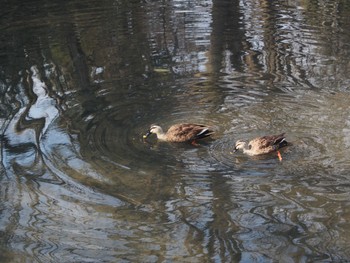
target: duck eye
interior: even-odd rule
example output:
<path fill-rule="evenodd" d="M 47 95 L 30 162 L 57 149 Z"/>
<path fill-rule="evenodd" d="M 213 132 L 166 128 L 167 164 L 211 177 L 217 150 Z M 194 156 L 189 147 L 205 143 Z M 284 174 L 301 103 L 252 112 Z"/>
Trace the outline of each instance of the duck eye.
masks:
<path fill-rule="evenodd" d="M 252 146 L 252 145 L 249 144 L 249 150 L 251 150 Z"/>

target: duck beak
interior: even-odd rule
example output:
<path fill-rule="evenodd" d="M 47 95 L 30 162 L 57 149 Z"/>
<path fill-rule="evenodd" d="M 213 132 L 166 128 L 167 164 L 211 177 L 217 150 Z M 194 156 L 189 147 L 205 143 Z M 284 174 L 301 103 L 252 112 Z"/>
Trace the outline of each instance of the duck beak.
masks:
<path fill-rule="evenodd" d="M 238 148 L 236 146 L 234 149 L 234 153 L 238 151 Z"/>
<path fill-rule="evenodd" d="M 144 139 L 148 138 L 151 134 L 150 130 L 149 132 L 148 130 L 147 132 L 144 136 L 143 134 L 143 139 Z"/>

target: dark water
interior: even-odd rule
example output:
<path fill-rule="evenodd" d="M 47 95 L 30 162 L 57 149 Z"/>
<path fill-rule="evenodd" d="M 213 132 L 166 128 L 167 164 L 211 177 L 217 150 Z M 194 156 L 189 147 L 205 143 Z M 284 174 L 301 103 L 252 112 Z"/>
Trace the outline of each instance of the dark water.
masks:
<path fill-rule="evenodd" d="M 0 15 L 0 115 L 1 139 L 0 196 L 0 262 L 350 262 L 350 89 L 350 29 L 350 4 L 346 0 L 323 1 L 64 1 L 2 1 Z M 145 143 L 141 136 L 153 122 L 166 128 L 176 122 L 198 122 L 213 125 L 217 130 L 215 137 L 199 145 L 157 143 L 153 137 Z M 282 163 L 273 154 L 257 158 L 232 153 L 235 140 L 285 131 L 293 145 L 282 152 Z"/>

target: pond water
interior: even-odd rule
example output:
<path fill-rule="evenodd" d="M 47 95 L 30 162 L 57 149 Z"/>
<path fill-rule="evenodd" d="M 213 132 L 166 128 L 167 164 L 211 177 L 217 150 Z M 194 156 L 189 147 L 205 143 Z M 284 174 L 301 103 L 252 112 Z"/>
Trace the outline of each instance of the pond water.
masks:
<path fill-rule="evenodd" d="M 0 13 L 0 111 L 1 147 L 0 186 L 0 262 L 350 262 L 350 44 L 350 4 L 347 0 L 265 1 L 243 0 L 103 1 L 58 1 L 22 0 L 3 3 Z M 215 127 L 215 136 L 199 145 L 162 143 L 152 137 L 145 142 L 142 137 L 152 123 L 157 123 L 165 128 L 180 122 L 204 123 Z M 282 162 L 273 154 L 256 158 L 233 152 L 235 140 L 284 132 L 293 145 L 282 151 Z"/>

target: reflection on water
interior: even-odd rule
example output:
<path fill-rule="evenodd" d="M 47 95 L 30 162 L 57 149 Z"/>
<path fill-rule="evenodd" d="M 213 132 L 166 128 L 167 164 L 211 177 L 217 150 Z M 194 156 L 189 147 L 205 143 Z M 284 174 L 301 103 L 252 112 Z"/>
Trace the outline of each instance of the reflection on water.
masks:
<path fill-rule="evenodd" d="M 99 2 L 78 0 L 65 3 L 16 2 L 4 4 L 0 17 L 0 125 L 1 129 L 0 206 L 0 262 L 167 262 L 345 262 L 349 260 L 349 201 L 350 101 L 348 69 L 349 16 L 350 6 L 346 1 L 273 1 L 169 1 L 160 3 L 152 1 L 109 1 Z M 145 143 L 141 136 L 153 122 L 168 128 L 173 123 L 190 121 L 212 125 L 218 130 L 212 140 L 203 141 L 197 148 L 191 145 L 161 143 L 152 138 Z M 233 151 L 235 141 L 284 131 L 293 145 L 282 151 L 282 163 L 274 154 L 253 158 Z"/>

